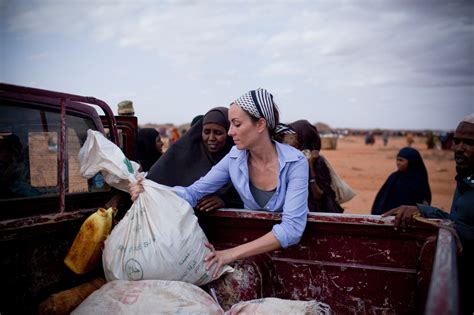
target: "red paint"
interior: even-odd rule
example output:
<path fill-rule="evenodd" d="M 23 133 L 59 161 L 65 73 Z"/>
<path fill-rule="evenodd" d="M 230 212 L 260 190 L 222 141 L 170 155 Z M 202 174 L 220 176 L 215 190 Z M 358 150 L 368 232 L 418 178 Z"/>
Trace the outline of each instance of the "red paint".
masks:
<path fill-rule="evenodd" d="M 310 213 L 306 230 L 299 244 L 264 255 L 265 259 L 259 258 L 256 268 L 262 276 L 262 288 L 274 288 L 263 294 L 257 294 L 258 298 L 265 297 L 276 297 L 300 300 L 316 300 L 329 304 L 334 312 L 339 313 L 373 314 L 388 313 L 406 314 L 423 313 L 428 296 L 437 301 L 435 305 L 426 309 L 428 314 L 441 314 L 446 310 L 457 309 L 457 304 L 450 308 L 449 300 L 457 299 L 457 291 L 442 291 L 445 298 L 440 298 L 441 289 L 457 282 L 452 276 L 455 271 L 455 264 L 444 264 L 445 260 L 456 261 L 455 247 L 448 246 L 455 243 L 451 235 L 430 225 L 419 223 L 407 232 L 394 231 L 392 218 L 382 218 L 378 216 Z M 244 210 L 226 210 L 200 216 L 200 222 L 211 242 L 218 248 L 226 248 L 256 239 L 271 230 L 272 226 L 280 221 L 281 215 L 267 212 Z M 240 296 L 254 297 L 257 292 L 254 287 L 244 290 L 233 285 L 232 290 L 241 290 Z M 432 269 L 435 258 L 442 260 L 436 270 Z M 427 292 L 430 285 L 441 288 L 438 290 Z M 229 296 L 217 296 L 225 301 Z M 443 286 L 434 283 L 443 282 Z M 262 268 L 262 261 L 267 261 Z M 221 288 L 221 293 L 227 291 Z"/>

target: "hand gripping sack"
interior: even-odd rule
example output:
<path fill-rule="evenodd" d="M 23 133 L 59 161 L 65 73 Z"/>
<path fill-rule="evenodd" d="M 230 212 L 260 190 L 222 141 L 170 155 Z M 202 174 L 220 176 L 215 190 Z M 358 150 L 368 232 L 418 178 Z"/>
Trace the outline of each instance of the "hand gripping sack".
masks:
<path fill-rule="evenodd" d="M 327 159 L 321 155 L 321 156 L 326 164 L 330 172 L 331 180 L 331 187 L 334 191 L 336 195 L 336 201 L 340 204 L 344 203 L 352 199 L 356 194 L 352 189 L 335 171 Z"/>
<path fill-rule="evenodd" d="M 143 184 L 144 190 L 133 204 L 124 217 L 114 228 L 105 242 L 105 246 L 102 258 L 105 276 L 108 281 L 115 280 L 137 280 L 150 279 L 183 281 L 197 285 L 203 285 L 211 281 L 213 268 L 206 272 L 203 258 L 211 251 L 203 245 L 208 241 L 204 233 L 198 224 L 194 211 L 190 204 L 175 194 L 170 187 L 158 184 L 150 180 L 144 179 Z M 117 189 L 128 191 L 128 183 L 136 181 L 135 176 L 138 172 L 138 164 L 128 160 L 117 146 L 105 138 L 100 132 L 88 130 L 88 137 L 80 151 L 79 158 L 81 165 L 80 171 L 82 176 L 90 178 L 100 171 L 106 182 Z M 219 276 L 226 272 L 232 271 L 231 267 L 227 266 L 221 269 Z"/>

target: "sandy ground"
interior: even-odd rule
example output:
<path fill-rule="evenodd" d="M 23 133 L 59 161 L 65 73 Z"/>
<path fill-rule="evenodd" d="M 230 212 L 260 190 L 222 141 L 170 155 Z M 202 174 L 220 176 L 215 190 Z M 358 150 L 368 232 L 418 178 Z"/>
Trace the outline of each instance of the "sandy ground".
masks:
<path fill-rule="evenodd" d="M 346 213 L 369 214 L 377 192 L 391 173 L 397 170 L 395 158 L 399 150 L 407 144 L 404 137 L 391 137 L 385 148 L 381 137 L 376 137 L 375 145 L 369 146 L 365 145 L 363 136 L 350 136 L 338 139 L 337 150 L 322 150 L 321 154 L 325 156 L 339 175 L 350 185 L 357 194 L 353 199 L 343 204 Z M 420 151 L 429 174 L 429 181 L 432 193 L 432 205 L 445 210 L 449 211 L 455 187 L 455 164 L 452 151 L 432 150 L 427 150 L 424 138 L 415 138 L 414 148 Z"/>

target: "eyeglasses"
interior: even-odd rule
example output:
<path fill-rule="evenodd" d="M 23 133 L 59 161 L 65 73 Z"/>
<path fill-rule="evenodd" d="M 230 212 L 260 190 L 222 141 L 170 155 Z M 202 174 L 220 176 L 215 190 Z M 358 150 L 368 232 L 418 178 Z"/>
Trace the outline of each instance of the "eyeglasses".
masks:
<path fill-rule="evenodd" d="M 458 138 L 453 138 L 453 140 L 454 144 L 458 145 L 462 142 L 467 145 L 470 146 L 474 146 L 474 139 Z"/>

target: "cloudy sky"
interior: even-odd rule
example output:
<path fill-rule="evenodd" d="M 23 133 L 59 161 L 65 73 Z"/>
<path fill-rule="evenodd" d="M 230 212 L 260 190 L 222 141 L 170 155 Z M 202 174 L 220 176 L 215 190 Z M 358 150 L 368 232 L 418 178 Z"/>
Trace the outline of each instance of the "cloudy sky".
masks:
<path fill-rule="evenodd" d="M 267 88 L 273 95 L 280 108 L 282 121 L 289 122 L 304 118 L 312 122 L 324 122 L 333 127 L 380 128 L 454 129 L 461 118 L 474 111 L 474 1 L 401 0 L 251 1 L 224 0 L 220 1 L 120 1 L 116 0 L 90 1 L 55 0 L 51 1 L 0 0 L 0 82 L 10 83 L 97 97 L 105 101 L 116 111 L 116 103 L 125 99 L 133 100 L 140 125 L 149 122 L 182 124 L 216 106 L 226 106 L 246 91 L 260 87 Z"/>

